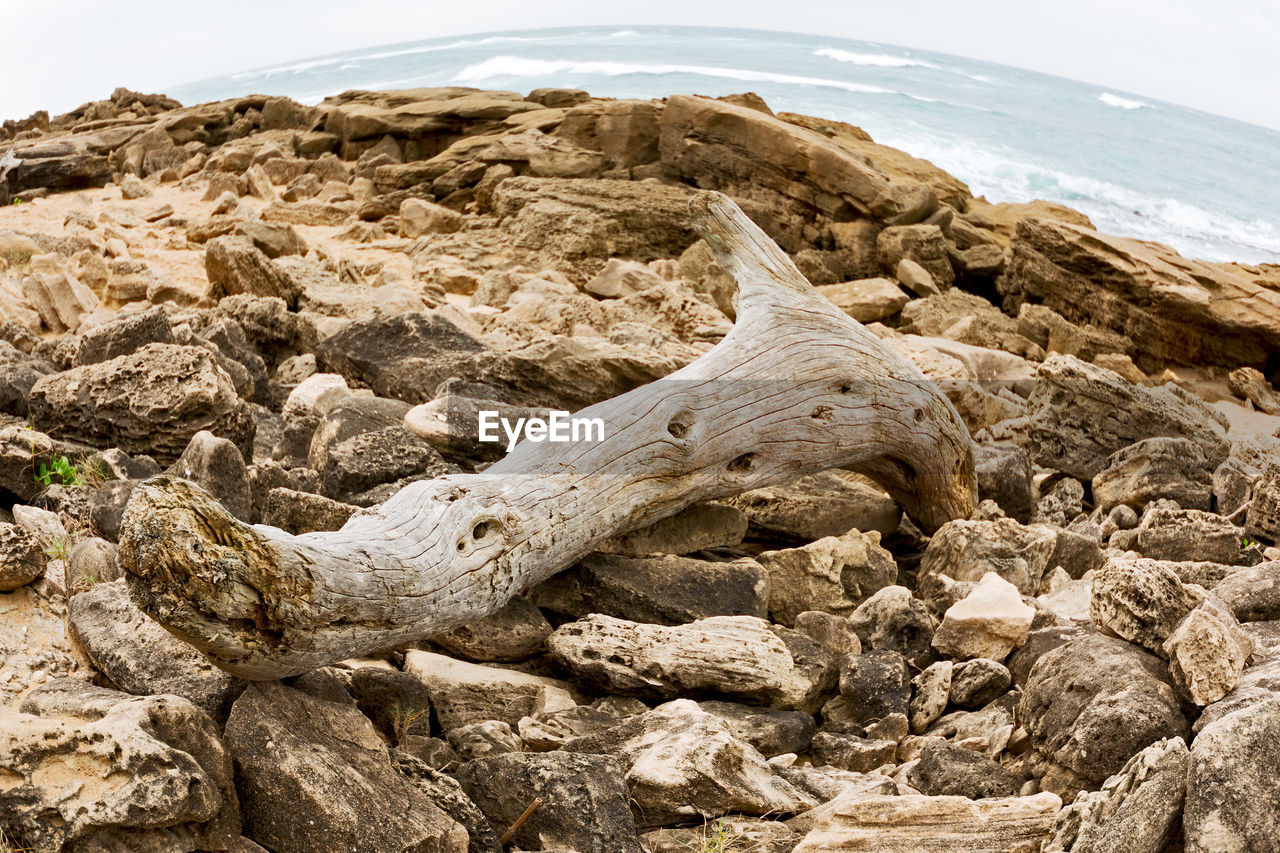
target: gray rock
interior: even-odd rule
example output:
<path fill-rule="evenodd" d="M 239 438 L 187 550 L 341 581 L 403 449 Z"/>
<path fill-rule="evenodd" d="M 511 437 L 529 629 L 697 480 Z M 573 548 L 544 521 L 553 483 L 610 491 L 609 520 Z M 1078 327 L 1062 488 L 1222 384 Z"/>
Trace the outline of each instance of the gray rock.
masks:
<path fill-rule="evenodd" d="M 118 548 L 115 544 L 96 537 L 81 539 L 72 549 L 66 560 L 66 587 L 70 595 L 90 589 L 99 583 L 114 581 L 124 576 L 117 559 Z"/>
<path fill-rule="evenodd" d="M 15 524 L 0 523 L 0 592 L 10 592 L 35 580 L 44 574 L 48 558 L 36 537 Z"/>
<path fill-rule="evenodd" d="M 1023 783 L 1022 777 L 983 754 L 948 742 L 943 741 L 926 743 L 918 761 L 907 774 L 910 785 L 928 796 L 955 795 L 976 799 L 1012 796 L 1016 794 Z"/>
<path fill-rule="evenodd" d="M 1105 468 L 1112 454 L 1140 440 L 1162 436 L 1187 438 L 1199 445 L 1209 466 L 1217 467 L 1229 453 L 1224 416 L 1173 383 L 1154 389 L 1133 386 L 1114 373 L 1064 354 L 1049 357 L 1037 371 L 1035 386 L 1028 400 L 1031 456 L 1037 464 L 1089 481 Z"/>
<path fill-rule="evenodd" d="M 1024 526 L 1009 518 L 987 521 L 952 520 L 940 528 L 930 540 L 920 561 L 917 588 L 924 600 L 939 611 L 949 606 L 944 584 L 937 576 L 945 575 L 952 580 L 978 582 L 990 571 L 1013 585 L 1024 595 L 1036 595 L 1045 572 L 1052 568 L 1050 562 L 1057 544 L 1057 535 L 1054 529 L 1045 525 Z"/>
<path fill-rule="evenodd" d="M 174 344 L 172 328 L 164 308 L 156 306 L 143 312 L 120 315 L 83 333 L 77 343 L 73 365 L 78 366 L 98 363 L 135 352 L 142 347 L 151 343 Z"/>
<path fill-rule="evenodd" d="M 226 740 L 235 760 L 237 784 L 248 837 L 279 853 L 305 853 L 346 849 L 400 851 L 433 850 L 463 853 L 469 848 L 467 831 L 442 811 L 423 791 L 394 769 L 386 748 L 369 721 L 356 708 L 314 698 L 282 684 L 253 683 L 236 702 L 226 725 Z"/>
<path fill-rule="evenodd" d="M 754 748 L 735 738 L 722 720 L 699 709 L 695 703 L 682 699 L 626 720 L 604 733 L 574 739 L 565 744 L 565 751 L 615 756 L 623 762 L 628 793 L 641 826 L 661 825 L 699 817 L 708 818 L 731 812 L 753 815 L 784 815 L 803 811 L 817 804 L 813 797 L 801 791 L 776 772 Z"/>
<path fill-rule="evenodd" d="M 832 614 L 820 611 L 804 611 L 797 615 L 795 622 L 796 630 L 806 635 L 835 658 L 840 659 L 849 654 L 860 654 L 862 650 L 858 635 L 848 620 Z"/>
<path fill-rule="evenodd" d="M 262 523 L 277 527 L 295 535 L 305 533 L 339 529 L 361 508 L 322 496 L 277 486 L 269 491 L 262 517 Z"/>
<path fill-rule="evenodd" d="M 409 736 L 427 736 L 431 734 L 430 701 L 428 687 L 410 673 L 378 667 L 360 667 L 350 674 L 349 690 L 359 709 L 391 743 L 400 744 Z"/>
<path fill-rule="evenodd" d="M 1034 511 L 1034 492 L 1030 465 L 1025 449 L 1013 444 L 974 444 L 975 470 L 978 480 L 978 492 L 982 500 L 993 499 L 1008 516 L 1022 523 L 1029 522 Z"/>
<path fill-rule="evenodd" d="M 456 660 L 446 656 L 418 650 L 405 652 L 405 670 L 426 684 L 432 707 L 441 729 L 446 733 L 454 728 L 476 722 L 500 720 L 514 726 L 523 718 L 539 710 L 545 710 L 551 696 L 555 707 L 571 707 L 575 704 L 568 692 L 568 684 L 558 680 L 503 668 L 483 666 Z"/>
<path fill-rule="evenodd" d="M 816 766 L 827 766 L 858 773 L 868 773 L 879 767 L 895 764 L 898 745 L 896 741 L 881 739 L 869 739 L 850 734 L 845 734 L 822 731 L 814 735 L 810 747 L 810 756 Z"/>
<path fill-rule="evenodd" d="M 70 631 L 96 668 L 122 690 L 140 696 L 170 694 L 183 697 L 218 722 L 225 720 L 232 702 L 244 687 L 244 683 L 215 666 L 200 652 L 178 639 L 141 611 L 131 601 L 124 580 L 97 583 L 89 590 L 72 595 L 69 604 L 68 624 Z"/>
<path fill-rule="evenodd" d="M 31 389 L 40 378 L 57 372 L 57 366 L 43 358 L 20 351 L 7 341 L 0 339 L 0 413 L 24 417 L 28 414 L 29 408 L 28 400 Z"/>
<path fill-rule="evenodd" d="M 124 511 L 135 487 L 139 481 L 133 480 L 109 480 L 101 485 L 89 500 L 89 515 L 93 529 L 98 535 L 112 543 L 117 542 Z"/>
<path fill-rule="evenodd" d="M 1189 737 L 1190 732 L 1163 660 L 1123 640 L 1087 632 L 1040 656 L 1028 677 L 1019 706 L 1019 719 L 1031 735 L 1032 744 L 1044 766 L 1041 788 L 1071 799 L 1081 789 L 1095 789 L 1109 776 L 1120 771 L 1131 756 L 1160 738 Z"/>
<path fill-rule="evenodd" d="M 1201 707 L 1217 702 L 1232 691 L 1240 680 L 1254 647 L 1253 639 L 1241 626 L 1229 609 L 1211 597 L 1205 599 L 1180 622 L 1164 643 L 1163 652 L 1169 660 L 1170 675 L 1181 696 Z"/>
<path fill-rule="evenodd" d="M 788 753 L 800 753 L 806 750 L 816 729 L 815 721 L 811 715 L 800 711 L 773 710 L 728 702 L 709 701 L 699 703 L 700 708 L 725 722 L 733 736 L 752 746 L 767 758 Z"/>
<path fill-rule="evenodd" d="M 598 614 L 559 627 L 547 640 L 548 651 L 578 678 L 597 684 L 608 692 L 642 696 L 673 697 L 691 692 L 745 700 L 783 709 L 810 709 L 830 682 L 831 659 L 809 640 L 805 654 L 795 655 L 791 646 L 799 635 L 791 631 L 790 644 L 764 620 L 746 616 L 712 617 L 676 627 L 641 624 Z"/>
<path fill-rule="evenodd" d="M 897 566 L 891 554 L 879 546 L 879 534 L 852 530 L 838 537 L 827 537 L 795 549 L 762 552 L 757 559 L 769 574 L 769 611 L 775 621 L 791 626 L 802 611 L 815 610 L 846 616 L 875 592 L 894 583 L 897 578 Z"/>
<path fill-rule="evenodd" d="M 1280 836 L 1280 797 L 1276 796 L 1275 769 L 1280 761 L 1280 695 L 1217 719 L 1202 729 L 1192 743 L 1183 817 L 1184 843 L 1188 853 L 1234 850 L 1268 850 Z"/>
<path fill-rule="evenodd" d="M 1245 531 L 1251 538 L 1260 539 L 1274 544 L 1280 537 L 1280 466 L 1271 463 L 1263 470 L 1262 475 L 1252 483 L 1252 499 L 1246 513 Z"/>
<path fill-rule="evenodd" d="M 1118 451 L 1107 459 L 1105 468 L 1093 477 L 1092 489 L 1095 506 L 1105 513 L 1119 505 L 1127 505 L 1139 511 L 1152 501 L 1159 499 L 1169 499 L 1185 509 L 1210 510 L 1212 494 L 1212 473 L 1214 469 L 1209 463 L 1201 446 L 1187 438 L 1158 437 L 1143 440 Z"/>
<path fill-rule="evenodd" d="M 31 418 L 37 429 L 52 431 L 63 437 L 102 447 L 117 447 L 125 452 L 147 454 L 165 464 L 176 460 L 196 432 L 206 429 L 233 442 L 243 455 L 251 455 L 255 427 L 248 405 L 237 395 L 228 375 L 218 368 L 212 355 L 200 348 L 151 343 L 132 354 L 73 369 L 40 380 L 31 390 Z"/>
<path fill-rule="evenodd" d="M 1233 572 L 1211 587 L 1212 594 L 1231 610 L 1240 622 L 1280 620 L 1280 561 L 1270 561 Z"/>
<path fill-rule="evenodd" d="M 467 794 L 458 781 L 410 754 L 397 749 L 392 755 L 395 769 L 424 793 L 441 810 L 464 827 L 469 837 L 467 853 L 501 853 L 502 847 L 499 842 L 499 835 L 485 815 Z"/>
<path fill-rule="evenodd" d="M 834 472 L 825 472 L 801 478 L 789 484 L 764 488 L 746 492 L 725 501 L 743 511 L 753 527 L 768 532 L 810 541 L 829 536 L 840 536 L 851 530 L 876 531 L 886 535 L 897 529 L 901 511 L 895 502 L 881 490 Z"/>
<path fill-rule="evenodd" d="M 950 661 L 939 661 L 930 665 L 912 679 L 913 692 L 909 705 L 910 730 L 916 734 L 922 734 L 943 714 L 949 701 L 952 680 L 954 675 L 954 664 Z"/>
<path fill-rule="evenodd" d="M 522 740 L 507 722 L 491 720 L 471 723 L 451 729 L 446 735 L 449 745 L 454 749 L 459 761 L 465 764 L 478 759 L 499 755 L 523 752 L 524 748 Z"/>
<path fill-rule="evenodd" d="M 878 591 L 856 608 L 849 618 L 849 623 L 860 641 L 863 650 L 878 650 L 898 652 L 917 665 L 927 665 L 932 654 L 931 643 L 937 622 L 929 612 L 925 603 L 913 597 L 911 590 L 900 586 L 888 586 Z"/>
<path fill-rule="evenodd" d="M 1090 607 L 1090 616 L 1094 623 L 1115 635 L 1140 645 L 1153 653 L 1164 655 L 1164 643 L 1187 614 L 1203 600 L 1203 591 L 1188 587 L 1166 564 L 1156 560 L 1113 558 L 1093 577 Z"/>
<path fill-rule="evenodd" d="M 898 652 L 884 650 L 849 656 L 842 661 L 839 679 L 840 694 L 848 703 L 853 721 L 863 723 L 881 719 L 891 714 L 904 714 L 908 712 L 911 693 L 910 678 L 905 658 Z"/>
<path fill-rule="evenodd" d="M 618 724 L 625 717 L 591 706 L 577 706 L 554 711 L 536 712 L 519 720 L 517 731 L 527 750 L 540 752 L 558 749 L 571 739 L 601 733 Z"/>
<path fill-rule="evenodd" d="M 460 768 L 458 781 L 496 827 L 510 827 L 535 798 L 543 801 L 511 839 L 515 844 L 532 849 L 606 850 L 621 853 L 638 853 L 642 850 L 628 801 L 629 793 L 624 777 L 627 767 L 614 757 L 568 752 L 534 754 L 510 754 L 475 760 Z"/>
<path fill-rule="evenodd" d="M 545 610 L 577 618 L 598 613 L 639 622 L 667 625 L 679 625 L 712 616 L 737 615 L 764 617 L 767 613 L 768 575 L 756 561 L 746 558 L 730 562 L 717 562 L 672 556 L 634 558 L 593 553 L 574 567 L 533 588 L 528 594 L 529 600 Z"/>
<path fill-rule="evenodd" d="M 1009 689 L 1012 679 L 1010 671 L 1000 662 L 988 659 L 979 658 L 956 664 L 953 670 L 949 695 L 951 703 L 958 707 L 973 710 L 984 706 Z"/>
<path fill-rule="evenodd" d="M 1204 511 L 1183 509 L 1163 504 L 1151 504 L 1144 514 L 1138 526 L 1134 529 L 1113 534 L 1110 545 L 1114 548 L 1133 550 L 1148 558 L 1173 561 L 1205 561 L 1228 565 L 1244 565 L 1261 562 L 1261 558 L 1252 558 L 1248 549 L 1242 547 L 1246 532 L 1221 516 Z"/>
<path fill-rule="evenodd" d="M 1099 791 L 1084 793 L 1058 815 L 1053 836 L 1044 850 L 1049 853 L 1162 853 L 1171 839 L 1184 802 L 1190 758 L 1186 745 L 1180 737 L 1155 742 L 1131 758 L 1120 771 L 1106 780 Z"/>
<path fill-rule="evenodd" d="M 180 457 L 168 470 L 168 474 L 195 482 L 213 496 L 233 515 L 243 521 L 249 521 L 251 507 L 248 472 L 243 456 L 233 443 L 206 430 L 194 434 Z"/>
<path fill-rule="evenodd" d="M 674 515 L 637 530 L 611 538 L 598 548 L 602 552 L 627 556 L 642 556 L 652 554 L 684 555 L 703 550 L 722 547 L 731 547 L 740 545 L 748 529 L 748 520 L 741 510 L 723 503 L 704 502 L 696 504 Z"/>
<path fill-rule="evenodd" d="M 0 821 L 9 843 L 41 850 L 123 850 L 152 853 L 197 849 L 222 850 L 239 838 L 241 829 L 231 758 L 212 721 L 188 701 L 172 695 L 139 698 L 65 677 L 39 687 L 27 694 L 17 709 L 0 711 L 0 770 L 6 778 L 5 796 L 0 801 Z M 93 767 L 91 778 L 79 768 Z"/>
<path fill-rule="evenodd" d="M 480 620 L 431 638 L 432 642 L 454 656 L 474 661 L 488 661 L 503 662 L 524 660 L 543 652 L 545 639 L 553 632 L 551 625 L 534 605 L 523 599 L 515 598 L 499 610 Z"/>

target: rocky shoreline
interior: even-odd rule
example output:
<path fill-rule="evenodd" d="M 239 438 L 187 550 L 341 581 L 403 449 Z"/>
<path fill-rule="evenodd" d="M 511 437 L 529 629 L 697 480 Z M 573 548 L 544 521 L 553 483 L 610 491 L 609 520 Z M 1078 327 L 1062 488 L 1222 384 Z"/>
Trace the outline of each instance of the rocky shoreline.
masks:
<path fill-rule="evenodd" d="M 1280 267 L 1193 262 L 1160 245 L 1099 234 L 1081 214 L 1050 203 L 991 204 L 930 163 L 877 144 L 853 125 L 773 111 L 755 95 L 608 101 L 574 90 L 345 92 L 313 108 L 270 96 L 191 106 L 124 90 L 62 116 L 38 115 L 0 127 L 0 735 L 0 851 L 649 851 L 1227 851 L 1272 849 L 1280 832 L 1274 751 L 1280 728 L 1280 399 L 1267 379 L 1280 365 Z M 298 533 L 332 530 L 416 480 L 485 469 L 506 447 L 476 439 L 481 409 L 516 418 L 577 410 L 666 376 L 710 350 L 733 327 L 735 284 L 689 227 L 688 200 L 698 188 L 726 192 L 782 247 L 819 291 L 941 387 L 974 437 L 980 508 L 926 537 L 874 481 L 839 469 L 704 504 L 625 535 L 486 618 L 414 647 L 325 667 L 287 681 L 244 683 L 142 614 L 130 596 L 116 545 L 125 508 L 137 485 L 163 472 L 198 483 L 238 519 Z"/>

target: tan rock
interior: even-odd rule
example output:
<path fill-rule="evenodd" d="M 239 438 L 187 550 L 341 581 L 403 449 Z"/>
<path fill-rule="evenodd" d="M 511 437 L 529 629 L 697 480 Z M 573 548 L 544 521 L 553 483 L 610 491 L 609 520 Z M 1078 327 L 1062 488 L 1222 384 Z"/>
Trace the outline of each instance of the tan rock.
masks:
<path fill-rule="evenodd" d="M 402 237 L 414 238 L 427 234 L 439 234 L 456 232 L 461 228 L 464 220 L 462 214 L 448 208 L 417 198 L 409 198 L 402 202 L 399 210 Z"/>
<path fill-rule="evenodd" d="M 819 287 L 819 292 L 856 320 L 866 323 L 884 319 L 897 313 L 910 299 L 893 281 L 886 278 L 873 278 Z"/>
<path fill-rule="evenodd" d="M 1015 648 L 1025 641 L 1035 614 L 1035 609 L 1023 603 L 1017 587 L 990 571 L 965 598 L 948 608 L 933 638 L 932 644 L 940 653 L 956 659 L 986 658 L 1000 662 Z"/>
<path fill-rule="evenodd" d="M 769 573 L 770 587 L 769 609 L 773 619 L 786 625 L 793 625 L 797 616 L 808 609 L 848 616 L 863 601 L 876 591 L 895 582 L 897 575 L 897 566 L 891 554 L 879 546 L 880 535 L 876 532 L 867 534 L 853 530 L 840 537 L 827 537 L 799 548 L 764 552 L 757 559 Z"/>
<path fill-rule="evenodd" d="M 1213 598 L 1207 598 L 1182 620 L 1165 642 L 1162 649 L 1170 661 L 1170 673 L 1176 687 L 1196 704 L 1202 706 L 1218 701 L 1233 689 L 1239 681 L 1254 647 L 1253 640 L 1243 629 L 1232 613 Z"/>

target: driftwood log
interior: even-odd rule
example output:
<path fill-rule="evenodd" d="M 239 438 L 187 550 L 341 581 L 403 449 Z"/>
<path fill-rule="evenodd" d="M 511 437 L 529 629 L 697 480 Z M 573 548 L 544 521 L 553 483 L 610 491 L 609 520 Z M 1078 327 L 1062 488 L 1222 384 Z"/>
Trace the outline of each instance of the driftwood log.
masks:
<path fill-rule="evenodd" d="M 339 531 L 293 536 L 273 527 L 240 523 L 197 486 L 176 478 L 158 477 L 137 487 L 122 520 L 120 557 L 134 601 L 161 624 L 234 674 L 254 681 L 289 676 L 360 654 L 412 643 L 486 616 L 524 590 L 571 565 L 604 539 L 656 521 L 699 501 L 727 496 L 833 467 L 857 470 L 880 482 L 926 532 L 972 512 L 975 484 L 970 436 L 953 407 L 932 383 L 814 289 L 790 260 L 726 195 L 706 192 L 690 201 L 694 225 L 738 284 L 736 327 L 697 361 L 663 379 L 583 410 L 577 416 L 603 419 L 607 429 L 603 442 L 524 443 L 484 472 L 411 483 L 379 508 L 358 513 Z"/>

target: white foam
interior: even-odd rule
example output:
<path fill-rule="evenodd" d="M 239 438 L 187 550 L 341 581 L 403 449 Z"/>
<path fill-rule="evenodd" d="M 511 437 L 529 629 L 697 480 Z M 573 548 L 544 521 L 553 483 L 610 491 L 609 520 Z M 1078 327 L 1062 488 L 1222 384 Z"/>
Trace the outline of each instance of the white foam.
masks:
<path fill-rule="evenodd" d="M 870 85 L 837 80 L 744 69 L 697 65 L 628 63 L 604 61 L 554 60 L 533 59 L 514 56 L 496 56 L 465 68 L 455 74 L 451 81 L 455 83 L 474 83 L 501 77 L 535 77 L 554 74 L 570 74 L 607 76 L 684 74 L 737 80 L 745 82 L 766 82 L 782 84 L 833 88 L 860 94 L 903 94 L 915 98 L 916 96 Z"/>
<path fill-rule="evenodd" d="M 1152 108 L 1150 104 L 1137 100 L 1124 98 L 1105 91 L 1098 96 L 1098 100 L 1109 106 L 1117 107 L 1128 110 L 1135 110 L 1143 108 Z"/>
<path fill-rule="evenodd" d="M 641 34 L 635 30 L 629 29 L 624 29 L 611 33 L 608 37 L 612 39 L 616 39 L 636 37 Z"/>
<path fill-rule="evenodd" d="M 862 66 L 894 68 L 913 67 L 939 68 L 934 64 L 904 57 L 882 54 L 873 54 L 859 53 L 833 48 L 824 48 L 814 51 L 814 55 L 832 59 L 841 62 Z"/>
<path fill-rule="evenodd" d="M 533 37 L 509 36 L 492 36 L 479 39 L 465 39 L 439 45 L 422 45 L 392 50 L 381 50 L 373 52 L 310 60 L 264 69 L 253 70 L 232 75 L 230 79 L 242 79 L 250 77 L 262 77 L 267 78 L 280 74 L 300 74 L 316 68 L 347 63 L 430 53 L 495 44 L 545 41 L 555 38 L 554 36 Z"/>

